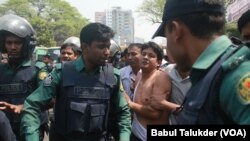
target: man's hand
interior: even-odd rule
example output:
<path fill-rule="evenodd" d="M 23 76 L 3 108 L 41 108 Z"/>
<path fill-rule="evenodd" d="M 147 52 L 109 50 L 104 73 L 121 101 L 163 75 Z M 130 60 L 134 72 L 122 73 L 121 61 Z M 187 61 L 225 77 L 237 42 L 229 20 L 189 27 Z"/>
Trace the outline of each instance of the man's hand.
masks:
<path fill-rule="evenodd" d="M 153 108 L 161 110 L 166 110 L 172 113 L 173 112 L 181 111 L 180 110 L 181 106 L 177 104 L 171 102 L 167 100 L 166 99 L 166 95 L 162 94 L 163 95 L 151 95 L 151 102 L 150 104 Z"/>
<path fill-rule="evenodd" d="M 0 101 L 0 110 L 8 110 L 14 113 L 19 114 L 20 114 L 23 108 L 23 105 L 16 105 L 8 103 L 9 102 Z"/>
<path fill-rule="evenodd" d="M 130 98 L 126 92 L 124 95 L 129 107 L 132 108 L 130 107 L 131 105 L 132 100 Z"/>

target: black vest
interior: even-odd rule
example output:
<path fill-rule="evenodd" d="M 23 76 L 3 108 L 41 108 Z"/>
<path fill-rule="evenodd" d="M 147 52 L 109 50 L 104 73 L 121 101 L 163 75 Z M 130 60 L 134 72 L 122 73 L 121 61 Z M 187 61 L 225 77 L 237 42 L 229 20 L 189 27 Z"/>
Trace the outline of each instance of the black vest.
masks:
<path fill-rule="evenodd" d="M 191 88 L 188 92 L 182 104 L 183 108 L 178 117 L 178 124 L 224 124 L 229 123 L 231 124 L 227 118 L 221 110 L 219 103 L 219 93 L 220 85 L 219 85 L 223 77 L 223 71 L 221 67 L 221 64 L 228 58 L 237 51 L 241 47 L 239 47 L 225 54 L 219 59 L 214 63 L 202 79 L 200 80 L 194 85 Z"/>
<path fill-rule="evenodd" d="M 108 115 L 110 102 L 110 94 L 112 93 L 113 89 L 112 89 L 116 82 L 112 65 L 107 65 L 102 69 L 98 72 L 94 74 L 88 74 L 84 71 L 78 72 L 72 62 L 66 62 L 62 68 L 62 72 L 61 79 L 62 79 L 61 86 L 56 98 L 55 111 L 55 128 L 57 133 L 64 134 L 75 134 L 79 134 L 83 136 L 92 134 L 99 135 L 106 130 L 107 126 Z"/>
<path fill-rule="evenodd" d="M 23 104 L 25 99 L 37 86 L 37 82 L 36 73 L 36 69 L 34 65 L 23 67 L 18 68 L 15 73 L 10 74 L 6 69 L 6 65 L 2 65 L 0 69 L 0 101 L 5 101 L 9 103 L 19 105 L 19 104 Z M 12 124 L 16 123 L 20 124 L 20 115 L 15 114 L 5 111 L 6 114 L 11 123 Z"/>

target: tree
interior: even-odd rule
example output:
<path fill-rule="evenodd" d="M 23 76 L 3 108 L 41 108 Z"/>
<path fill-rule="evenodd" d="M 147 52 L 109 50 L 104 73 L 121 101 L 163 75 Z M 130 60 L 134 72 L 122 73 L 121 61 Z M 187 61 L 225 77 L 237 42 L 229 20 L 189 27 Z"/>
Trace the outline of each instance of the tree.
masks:
<path fill-rule="evenodd" d="M 233 37 L 232 36 L 240 38 L 240 34 L 237 28 L 237 22 L 229 22 L 231 23 L 227 23 L 226 26 L 226 33 L 229 37 Z"/>
<path fill-rule="evenodd" d="M 141 16 L 145 17 L 146 19 L 147 20 L 153 23 L 158 23 L 162 22 L 162 16 L 164 9 L 164 5 L 166 1 L 167 0 L 144 0 L 142 4 L 142 5 L 139 6 L 137 11 L 140 15 Z"/>
<path fill-rule="evenodd" d="M 83 18 L 77 10 L 68 3 L 63 0 L 9 0 L 0 6 L 0 16 L 5 14 L 10 13 L 16 14 L 25 18 L 32 24 L 37 33 L 38 44 L 44 46 L 60 46 L 64 40 L 70 36 L 79 36 L 79 32 L 83 26 L 90 22 L 85 18 Z"/>

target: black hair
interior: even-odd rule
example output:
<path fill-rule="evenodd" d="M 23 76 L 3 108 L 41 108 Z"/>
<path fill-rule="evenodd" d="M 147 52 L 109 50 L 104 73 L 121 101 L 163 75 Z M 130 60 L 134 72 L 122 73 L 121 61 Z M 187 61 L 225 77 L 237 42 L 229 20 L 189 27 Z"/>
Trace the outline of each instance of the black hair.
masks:
<path fill-rule="evenodd" d="M 126 56 L 128 52 L 128 48 L 125 48 L 123 52 L 121 53 L 121 57 L 122 57 Z"/>
<path fill-rule="evenodd" d="M 84 27 L 83 28 L 80 33 L 80 39 L 81 43 L 91 44 L 94 41 L 107 41 L 114 37 L 114 33 L 115 34 L 113 30 L 109 27 L 101 23 L 91 23 L 89 24 Z"/>
<path fill-rule="evenodd" d="M 159 45 L 154 42 L 149 41 L 149 42 L 142 44 L 142 48 L 141 52 L 144 52 L 142 51 L 149 48 L 153 48 L 151 49 L 156 53 L 157 57 L 158 60 L 162 60 L 164 56 L 163 50 Z"/>
<path fill-rule="evenodd" d="M 129 44 L 128 48 L 131 48 L 135 46 L 141 49 L 142 49 L 142 44 L 140 43 L 132 43 L 130 44 Z"/>
<path fill-rule="evenodd" d="M 238 31 L 241 33 L 242 32 L 242 28 L 247 25 L 250 21 L 250 9 L 243 14 L 242 15 L 239 19 L 237 25 Z"/>

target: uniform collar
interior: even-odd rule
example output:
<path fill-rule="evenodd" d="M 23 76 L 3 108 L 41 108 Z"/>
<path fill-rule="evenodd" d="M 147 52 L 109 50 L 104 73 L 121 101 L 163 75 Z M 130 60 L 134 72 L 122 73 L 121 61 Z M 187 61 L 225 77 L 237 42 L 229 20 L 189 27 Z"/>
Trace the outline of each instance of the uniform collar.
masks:
<path fill-rule="evenodd" d="M 204 69 L 204 70 L 210 67 L 213 63 L 216 60 L 223 54 L 232 43 L 231 42 L 227 36 L 223 35 L 224 36 L 221 36 L 212 42 L 204 51 L 198 58 L 194 64 L 193 64 L 192 68 L 195 69 Z"/>
<path fill-rule="evenodd" d="M 20 66 L 25 66 L 23 67 L 30 66 L 31 66 L 31 62 L 32 64 L 31 60 L 25 60 L 25 62 L 24 60 Z"/>
<path fill-rule="evenodd" d="M 85 64 L 82 56 L 81 56 L 77 58 L 76 61 L 73 62 L 73 63 L 75 66 L 77 71 L 79 72 L 85 68 Z"/>
<path fill-rule="evenodd" d="M 73 63 L 75 66 L 77 71 L 79 72 L 85 69 L 86 65 L 85 67 L 85 63 L 84 60 L 82 56 L 78 57 Z M 99 66 L 95 72 L 97 72 L 97 70 L 101 70 Z"/>

